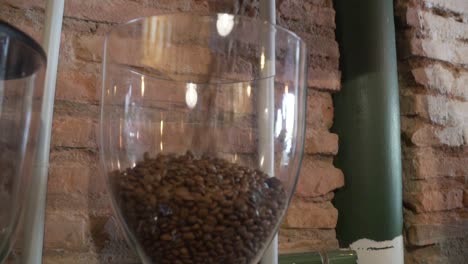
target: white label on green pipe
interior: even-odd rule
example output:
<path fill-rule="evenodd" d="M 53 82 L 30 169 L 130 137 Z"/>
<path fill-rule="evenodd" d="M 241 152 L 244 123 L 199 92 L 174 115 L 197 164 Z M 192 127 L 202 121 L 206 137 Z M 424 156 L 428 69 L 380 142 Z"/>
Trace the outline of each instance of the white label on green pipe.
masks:
<path fill-rule="evenodd" d="M 350 248 L 356 251 L 358 256 L 358 263 L 361 264 L 403 264 L 404 262 L 403 236 L 401 235 L 392 240 L 384 241 L 376 241 L 368 239 L 361 239 L 351 244 Z"/>

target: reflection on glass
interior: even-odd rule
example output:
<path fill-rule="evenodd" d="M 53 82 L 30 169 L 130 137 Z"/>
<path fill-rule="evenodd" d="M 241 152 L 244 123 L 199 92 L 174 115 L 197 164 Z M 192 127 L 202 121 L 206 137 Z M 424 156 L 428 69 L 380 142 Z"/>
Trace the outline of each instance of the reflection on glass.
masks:
<path fill-rule="evenodd" d="M 145 89 L 145 83 L 144 76 L 141 76 L 141 96 L 144 97 Z"/>
<path fill-rule="evenodd" d="M 163 134 L 164 126 L 164 122 L 162 119 L 160 122 L 160 145 L 159 143 L 160 147 L 160 151 L 163 151 Z"/>
<path fill-rule="evenodd" d="M 296 100 L 295 96 L 291 93 L 289 93 L 289 88 L 287 84 L 285 87 L 285 93 L 283 94 L 282 105 L 281 110 L 278 110 L 278 116 L 276 121 L 276 125 L 275 132 L 278 137 L 282 132 L 284 137 L 285 151 L 283 151 L 282 160 L 282 164 L 288 164 L 290 157 L 290 153 L 292 152 L 292 148 L 293 136 L 296 131 L 294 131 L 295 126 L 293 118 L 296 114 Z"/>
<path fill-rule="evenodd" d="M 265 55 L 263 51 L 260 58 L 260 68 L 263 70 L 265 66 Z"/>
<path fill-rule="evenodd" d="M 196 84 L 192 83 L 188 83 L 187 85 L 185 97 L 186 102 L 187 106 L 191 109 L 195 107 L 196 106 L 198 97 L 196 88 L 197 86 Z"/>
<path fill-rule="evenodd" d="M 225 37 L 229 35 L 233 29 L 234 27 L 234 16 L 229 14 L 218 14 L 217 19 L 216 25 L 218 33 L 220 36 Z"/>

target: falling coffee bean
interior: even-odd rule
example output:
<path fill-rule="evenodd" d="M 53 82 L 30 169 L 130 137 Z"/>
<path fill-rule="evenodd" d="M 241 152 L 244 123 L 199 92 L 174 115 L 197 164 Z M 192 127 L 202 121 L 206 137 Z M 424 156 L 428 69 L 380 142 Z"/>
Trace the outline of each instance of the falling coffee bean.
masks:
<path fill-rule="evenodd" d="M 277 178 L 270 178 L 266 173 L 220 159 L 207 156 L 197 158 L 189 152 L 182 156 L 160 154 L 154 158 L 145 152 L 142 162 L 137 162 L 135 167 L 119 172 L 110 173 L 115 183 L 118 201 L 121 211 L 129 227 L 149 258 L 156 264 L 162 263 L 225 264 L 248 264 L 257 257 L 258 250 L 267 246 L 267 238 L 273 235 L 278 220 L 286 206 L 286 194 L 282 184 Z"/>

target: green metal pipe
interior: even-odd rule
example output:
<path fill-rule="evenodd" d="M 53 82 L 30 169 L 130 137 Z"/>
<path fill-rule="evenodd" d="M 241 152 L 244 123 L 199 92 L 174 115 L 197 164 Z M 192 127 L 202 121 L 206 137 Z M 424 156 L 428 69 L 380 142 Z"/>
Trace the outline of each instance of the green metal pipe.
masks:
<path fill-rule="evenodd" d="M 320 253 L 317 252 L 309 253 L 287 254 L 279 256 L 279 264 L 357 264 L 357 256 L 355 251 L 347 250 L 337 250 L 333 251 Z"/>
<path fill-rule="evenodd" d="M 340 136 L 340 149 L 335 165 L 344 171 L 346 186 L 337 192 L 334 203 L 339 211 L 337 234 L 341 247 L 350 247 L 358 252 L 359 263 L 399 264 L 403 263 L 402 214 L 402 190 L 399 103 L 399 99 L 393 6 L 393 0 L 334 0 L 337 25 L 337 38 L 340 45 L 340 66 L 342 73 L 342 91 L 334 96 L 335 116 L 333 131 Z"/>

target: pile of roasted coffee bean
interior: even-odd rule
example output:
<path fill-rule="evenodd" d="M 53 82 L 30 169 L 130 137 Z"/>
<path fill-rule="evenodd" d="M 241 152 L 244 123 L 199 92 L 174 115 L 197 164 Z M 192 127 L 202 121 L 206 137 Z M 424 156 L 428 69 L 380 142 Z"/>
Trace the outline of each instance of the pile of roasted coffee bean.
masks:
<path fill-rule="evenodd" d="M 235 164 L 222 159 L 206 157 L 196 158 L 189 152 L 182 156 L 162 155 L 152 158 L 145 154 L 144 159 L 135 166 L 124 171 L 113 173 L 119 206 L 128 226 L 132 231 L 149 258 L 155 263 L 170 264 L 192 263 L 217 264 L 236 264 L 251 263 L 257 256 L 258 251 L 266 247 L 267 240 L 273 233 L 275 226 L 287 203 L 285 191 L 280 181 L 275 178 L 271 178 L 263 172 Z"/>

